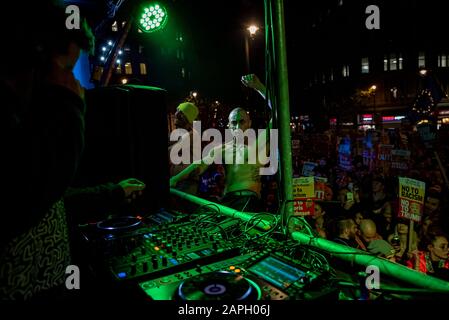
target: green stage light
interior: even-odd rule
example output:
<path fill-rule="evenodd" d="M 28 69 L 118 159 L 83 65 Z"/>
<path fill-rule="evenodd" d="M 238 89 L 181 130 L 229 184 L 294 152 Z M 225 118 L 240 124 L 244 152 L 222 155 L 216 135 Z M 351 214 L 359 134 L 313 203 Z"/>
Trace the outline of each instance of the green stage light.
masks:
<path fill-rule="evenodd" d="M 157 31 L 163 29 L 167 23 L 168 15 L 165 7 L 157 3 L 152 3 L 145 6 L 142 11 L 139 21 L 139 28 L 144 32 L 149 33 Z"/>

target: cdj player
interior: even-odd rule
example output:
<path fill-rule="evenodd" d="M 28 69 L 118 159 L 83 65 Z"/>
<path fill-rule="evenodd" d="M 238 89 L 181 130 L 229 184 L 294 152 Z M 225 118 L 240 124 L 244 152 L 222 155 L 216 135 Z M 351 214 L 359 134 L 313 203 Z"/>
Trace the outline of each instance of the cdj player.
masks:
<path fill-rule="evenodd" d="M 307 270 L 286 257 L 272 252 L 268 249 L 258 253 L 250 253 L 182 272 L 139 283 L 140 287 L 151 300 L 226 300 L 230 301 L 275 300 L 293 300 L 338 299 L 338 293 L 332 286 L 326 286 L 323 282 L 318 280 L 323 274 L 316 271 Z"/>

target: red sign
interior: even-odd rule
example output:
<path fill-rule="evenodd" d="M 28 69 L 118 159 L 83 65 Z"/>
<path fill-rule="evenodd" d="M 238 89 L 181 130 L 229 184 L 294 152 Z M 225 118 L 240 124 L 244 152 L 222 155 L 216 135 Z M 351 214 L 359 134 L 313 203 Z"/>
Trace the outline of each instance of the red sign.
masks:
<path fill-rule="evenodd" d="M 314 213 L 314 201 L 311 199 L 299 199 L 294 201 L 294 211 L 295 215 L 305 216 L 308 215 L 313 215 Z"/>

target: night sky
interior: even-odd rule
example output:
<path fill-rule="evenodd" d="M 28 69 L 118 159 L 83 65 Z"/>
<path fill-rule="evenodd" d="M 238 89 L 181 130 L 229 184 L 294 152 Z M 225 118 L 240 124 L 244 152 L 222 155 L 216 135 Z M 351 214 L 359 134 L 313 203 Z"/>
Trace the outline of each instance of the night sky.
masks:
<path fill-rule="evenodd" d="M 307 84 L 316 72 L 329 67 L 322 64 L 342 62 L 350 56 L 368 53 L 372 50 L 394 49 L 391 44 L 413 48 L 425 43 L 430 47 L 435 41 L 442 42 L 439 26 L 444 29 L 444 10 L 438 9 L 434 6 L 435 0 L 424 1 L 420 0 L 375 1 L 361 0 L 356 3 L 346 0 L 331 0 L 309 1 L 284 0 L 286 34 L 287 38 L 290 96 L 292 110 L 305 107 L 301 95 Z M 247 92 L 240 83 L 240 77 L 246 73 L 244 43 L 248 25 L 252 23 L 264 27 L 264 0 L 258 0 L 177 0 L 175 1 L 160 1 L 167 6 L 176 6 L 176 13 L 171 14 L 169 23 L 182 23 L 191 44 L 190 51 L 185 53 L 192 59 L 192 90 L 196 90 L 213 99 L 222 99 L 238 103 Z M 250 43 L 251 72 L 264 79 L 265 65 L 264 50 L 265 40 L 264 29 L 260 31 Z M 366 17 L 365 8 L 371 4 L 377 4 L 381 9 L 382 30 L 368 32 L 364 26 Z M 90 11 L 97 21 L 105 18 L 107 9 L 106 1 L 83 0 L 78 2 Z M 141 0 L 126 0 L 116 15 L 124 17 L 129 16 L 131 8 L 145 2 Z M 379 45 L 378 39 L 382 48 L 370 48 L 371 42 Z M 435 25 L 435 32 L 428 32 L 428 25 Z M 441 1 L 437 1 L 441 7 Z"/>

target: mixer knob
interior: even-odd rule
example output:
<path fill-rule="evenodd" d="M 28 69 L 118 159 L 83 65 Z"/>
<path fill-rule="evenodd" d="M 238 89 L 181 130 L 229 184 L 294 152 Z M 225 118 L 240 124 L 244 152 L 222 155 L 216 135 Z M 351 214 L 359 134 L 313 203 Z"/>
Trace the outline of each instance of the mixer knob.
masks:
<path fill-rule="evenodd" d="M 162 257 L 162 264 L 163 266 L 167 266 L 167 262 L 168 264 L 167 259 L 166 257 Z"/>
<path fill-rule="evenodd" d="M 171 244 L 167 244 L 166 249 L 165 249 L 167 253 L 171 253 L 173 250 L 173 248 Z"/>
<path fill-rule="evenodd" d="M 143 272 L 147 272 L 148 270 L 148 264 L 145 260 L 145 262 L 143 262 L 142 267 Z"/>

